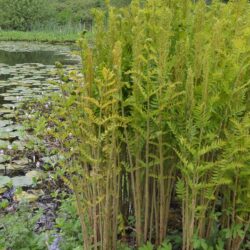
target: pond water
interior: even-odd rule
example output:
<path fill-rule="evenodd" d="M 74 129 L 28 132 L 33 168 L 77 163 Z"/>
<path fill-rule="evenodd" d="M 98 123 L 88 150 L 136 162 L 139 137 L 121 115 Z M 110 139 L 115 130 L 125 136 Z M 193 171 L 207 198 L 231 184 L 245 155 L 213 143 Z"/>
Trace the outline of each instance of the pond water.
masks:
<path fill-rule="evenodd" d="M 69 52 L 70 52 L 70 48 L 65 46 L 37 43 L 13 42 L 0 42 L 0 63 L 10 65 L 8 66 L 13 66 L 17 64 L 32 63 L 37 63 L 47 65 L 54 65 L 56 61 L 60 61 L 63 65 L 70 65 L 78 63 L 78 59 L 71 56 Z"/>
<path fill-rule="evenodd" d="M 22 103 L 31 99 L 37 99 L 42 97 L 50 92 L 59 90 L 49 82 L 57 79 L 54 63 L 58 61 L 62 63 L 66 69 L 73 69 L 80 61 L 79 57 L 71 53 L 72 49 L 68 46 L 44 44 L 43 43 L 7 42 L 0 42 L 0 193 L 6 183 L 10 181 L 9 177 L 13 178 L 12 182 L 17 186 L 33 183 L 26 175 L 29 168 L 29 161 L 24 153 L 25 149 L 25 132 L 21 123 L 17 123 L 16 114 L 19 108 Z M 30 112 L 26 111 L 25 115 L 30 116 Z M 19 178 L 17 184 L 15 181 L 16 176 Z M 9 156 L 14 154 L 14 160 Z"/>
<path fill-rule="evenodd" d="M 54 64 L 58 61 L 64 65 L 73 65 L 79 63 L 79 57 L 71 55 L 71 48 L 66 46 L 45 44 L 41 43 L 10 42 L 0 42 L 0 108 L 4 107 L 8 108 L 12 106 L 8 105 L 17 106 L 21 100 L 33 97 L 37 95 L 41 96 L 45 92 L 54 88 L 47 82 L 54 79 L 48 79 L 51 71 L 55 68 Z"/>

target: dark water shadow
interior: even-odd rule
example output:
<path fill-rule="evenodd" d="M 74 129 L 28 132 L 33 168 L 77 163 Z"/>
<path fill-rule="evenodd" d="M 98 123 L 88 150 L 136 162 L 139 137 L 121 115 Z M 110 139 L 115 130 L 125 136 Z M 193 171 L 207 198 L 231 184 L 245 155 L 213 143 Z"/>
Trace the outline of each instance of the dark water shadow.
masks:
<path fill-rule="evenodd" d="M 0 80 L 4 80 L 5 81 L 14 76 L 10 74 L 0 74 Z"/>
<path fill-rule="evenodd" d="M 53 65 L 58 61 L 65 65 L 69 65 L 76 64 L 79 62 L 76 60 L 70 59 L 70 58 L 63 54 L 58 54 L 52 51 L 41 51 L 21 52 L 12 52 L 1 50 L 0 51 L 0 62 L 8 65 L 13 66 L 17 64 L 32 63 L 37 63 L 47 65 Z"/>

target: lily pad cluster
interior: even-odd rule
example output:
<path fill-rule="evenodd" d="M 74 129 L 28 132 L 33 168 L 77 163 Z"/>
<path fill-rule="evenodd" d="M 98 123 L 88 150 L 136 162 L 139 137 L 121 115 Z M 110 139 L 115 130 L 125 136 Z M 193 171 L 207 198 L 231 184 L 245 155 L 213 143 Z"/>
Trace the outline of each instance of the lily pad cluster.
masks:
<path fill-rule="evenodd" d="M 22 191 L 15 200 L 20 201 L 23 197 L 30 201 L 36 201 L 43 192 L 36 192 L 33 185 L 36 181 L 44 179 L 46 175 L 42 169 L 42 165 L 39 158 L 34 155 L 30 156 L 26 146 L 27 142 L 33 135 L 29 133 L 23 125 L 23 120 L 27 120 L 33 116 L 36 110 L 24 109 L 24 104 L 34 100 L 38 100 L 51 92 L 58 91 L 58 87 L 50 83 L 59 79 L 55 72 L 55 67 L 51 62 L 56 59 L 64 59 L 63 63 L 68 65 L 64 65 L 65 69 L 71 69 L 70 64 L 79 63 L 79 57 L 70 53 L 70 48 L 66 46 L 37 43 L 13 42 L 0 42 L 0 200 L 10 188 L 15 189 L 22 188 L 27 191 Z M 44 162 L 41 158 L 42 163 L 49 164 L 50 157 L 44 157 Z M 18 63 L 23 60 L 26 63 Z"/>

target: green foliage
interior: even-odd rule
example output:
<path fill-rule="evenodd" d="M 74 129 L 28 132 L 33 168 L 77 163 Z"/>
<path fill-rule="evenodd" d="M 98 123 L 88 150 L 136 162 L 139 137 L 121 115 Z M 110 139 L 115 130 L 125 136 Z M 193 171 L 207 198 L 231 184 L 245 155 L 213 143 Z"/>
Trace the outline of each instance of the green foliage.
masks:
<path fill-rule="evenodd" d="M 153 245 L 152 244 L 148 242 L 147 244 L 139 248 L 139 250 L 153 250 Z"/>
<path fill-rule="evenodd" d="M 41 215 L 41 211 L 34 212 L 33 215 L 30 211 L 30 207 L 24 203 L 19 206 L 17 210 L 14 214 L 10 213 L 4 215 L 0 215 L 0 249 L 26 250 L 31 249 L 38 250 L 47 249 L 46 243 L 47 239 L 46 240 L 46 235 L 42 233 L 40 234 L 34 232 L 34 228 L 37 221 Z"/>
<path fill-rule="evenodd" d="M 55 128 L 49 135 L 60 143 L 60 152 L 66 159 L 62 164 L 63 180 L 75 191 L 78 210 L 80 218 L 85 249 L 116 249 L 119 227 L 126 228 L 129 224 L 128 217 L 136 218 L 133 227 L 138 248 L 147 242 L 155 242 L 159 247 L 167 236 L 169 222 L 171 215 L 171 204 L 181 206 L 182 220 L 182 248 L 186 250 L 199 249 L 210 249 L 213 245 L 220 249 L 240 249 L 250 225 L 249 210 L 249 155 L 250 149 L 249 122 L 249 42 L 250 8 L 247 1 L 232 1 L 228 5 L 215 0 L 209 7 L 204 1 L 169 1 L 149 0 L 142 6 L 139 1 L 134 0 L 129 8 L 114 8 L 109 6 L 107 11 L 96 10 L 94 14 L 95 18 L 94 35 L 90 44 L 84 35 L 79 41 L 84 66 L 82 72 L 72 72 L 67 77 L 60 67 L 59 72 L 62 81 L 60 94 L 54 98 L 55 105 L 52 113 L 45 118 L 54 122 Z M 119 233 L 126 234 L 126 230 L 121 229 Z M 149 243 L 144 248 L 153 249 Z M 176 204 L 176 195 L 180 203 Z M 224 231 L 227 237 L 221 237 Z M 167 244 L 165 248 L 172 248 Z"/>
<path fill-rule="evenodd" d="M 82 249 L 82 243 L 83 245 L 81 230 L 81 226 L 79 218 L 77 212 L 77 208 L 75 199 L 72 197 L 66 199 L 62 199 L 62 203 L 58 212 L 56 222 L 56 228 L 59 229 L 60 234 L 61 238 L 60 245 L 60 249 L 64 250 L 81 249 Z"/>
<path fill-rule="evenodd" d="M 4 208 L 8 207 L 9 203 L 8 200 L 4 199 L 0 202 L 0 209 L 6 209 Z"/>
<path fill-rule="evenodd" d="M 74 29 L 60 30 L 57 26 L 57 29 L 49 30 L 31 31 L 30 32 L 26 31 L 12 31 L 0 30 L 0 40 L 3 41 L 32 41 L 47 42 L 54 43 L 61 42 L 59 43 L 68 42 L 75 42 L 75 40 L 79 38 L 79 36 L 78 32 L 73 30 Z"/>
<path fill-rule="evenodd" d="M 97 8 L 103 6 L 104 2 L 105 1 L 97 0 L 83 0 L 85 1 L 79 0 L 71 0 L 65 1 L 56 0 L 52 1 L 52 9 L 54 10 L 54 14 L 55 22 L 61 25 L 64 25 L 68 23 L 72 23 L 89 22 L 92 20 L 91 11 L 92 8 Z"/>
<path fill-rule="evenodd" d="M 163 242 L 162 245 L 157 248 L 157 250 L 172 250 L 172 248 L 171 244 L 167 242 Z M 143 246 L 139 247 L 139 250 L 151 250 L 155 249 L 154 245 L 152 245 L 152 244 L 148 242 L 148 243 Z"/>
<path fill-rule="evenodd" d="M 41 250 L 48 249 L 48 245 L 49 247 L 58 236 L 60 240 L 59 242 L 60 249 L 65 250 L 75 250 L 82 249 L 82 238 L 80 221 L 77 213 L 76 204 L 74 197 L 65 198 L 60 196 L 61 204 L 56 216 L 54 230 L 40 233 L 35 233 L 35 225 L 42 215 L 42 211 L 40 210 L 32 212 L 32 207 L 24 202 L 19 205 L 16 212 L 0 215 L 0 249 L 26 250 L 27 249 Z M 4 199 L 0 204 L 0 208 L 4 208 L 9 204 Z"/>
<path fill-rule="evenodd" d="M 168 242 L 163 242 L 161 246 L 157 248 L 159 249 L 157 250 L 172 250 L 172 245 Z"/>
<path fill-rule="evenodd" d="M 50 15 L 50 10 L 47 8 L 49 1 L 45 0 L 0 0 L 0 28 L 4 29 L 25 30 L 30 30 L 35 23 L 45 23 Z"/>
<path fill-rule="evenodd" d="M 91 28 L 93 18 L 92 11 L 93 8 L 105 8 L 105 0 L 52 0 L 0 0 L 0 29 L 9 30 L 28 31 L 26 30 L 53 31 L 58 32 L 68 26 L 73 30 L 77 29 L 79 32 L 83 27 L 88 28 Z M 111 4 L 115 6 L 123 6 L 129 4 L 132 0 L 112 0 Z"/>
<path fill-rule="evenodd" d="M 103 0 L 66 0 L 62 1 L 58 0 L 53 0 L 51 3 L 52 7 L 55 11 L 55 15 L 56 21 L 60 24 L 64 24 L 69 22 L 73 23 L 86 22 L 92 21 L 93 16 L 92 16 L 91 12 L 93 8 L 105 8 L 105 1 Z M 114 6 L 122 6 L 127 5 L 132 1 L 130 0 L 111 0 L 110 3 Z"/>

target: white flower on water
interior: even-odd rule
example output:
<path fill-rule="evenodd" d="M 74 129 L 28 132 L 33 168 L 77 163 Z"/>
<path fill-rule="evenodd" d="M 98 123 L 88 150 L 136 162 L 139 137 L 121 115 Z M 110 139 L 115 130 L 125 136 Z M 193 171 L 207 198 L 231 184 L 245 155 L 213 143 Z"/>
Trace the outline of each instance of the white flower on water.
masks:
<path fill-rule="evenodd" d="M 7 146 L 8 150 L 12 150 L 12 145 L 9 145 Z"/>
<path fill-rule="evenodd" d="M 39 168 L 41 164 L 38 160 L 36 163 L 36 167 Z"/>
<path fill-rule="evenodd" d="M 4 155 L 4 150 L 0 150 L 0 155 Z"/>

